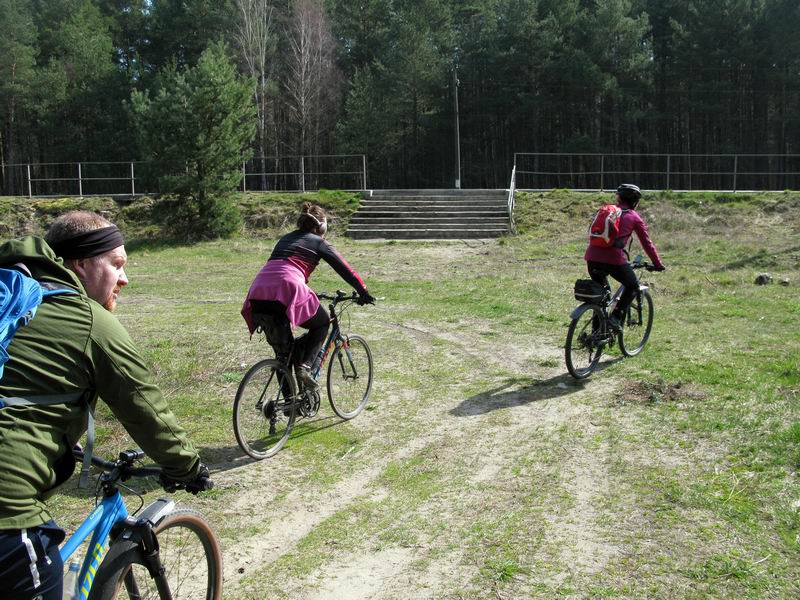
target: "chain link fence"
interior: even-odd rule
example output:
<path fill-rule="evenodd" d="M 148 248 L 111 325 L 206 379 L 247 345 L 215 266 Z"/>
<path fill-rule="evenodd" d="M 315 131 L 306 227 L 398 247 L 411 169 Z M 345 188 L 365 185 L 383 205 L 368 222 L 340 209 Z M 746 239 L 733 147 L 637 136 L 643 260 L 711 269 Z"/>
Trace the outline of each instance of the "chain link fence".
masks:
<path fill-rule="evenodd" d="M 0 192 L 5 196 L 50 197 L 81 196 L 132 196 L 156 194 L 162 192 L 152 164 L 147 162 L 130 161 L 124 162 L 28 163 L 0 164 Z M 367 183 L 367 164 L 365 155 L 317 155 L 313 156 L 264 157 L 255 158 L 243 163 L 241 191 L 280 191 L 299 192 L 322 189 L 365 190 Z"/>
<path fill-rule="evenodd" d="M 643 189 L 685 191 L 782 191 L 788 189 L 800 189 L 800 154 L 645 154 L 623 153 L 619 154 L 589 153 L 514 153 L 517 189 L 546 190 L 557 188 L 580 190 L 599 190 L 614 189 L 621 182 L 635 183 Z"/>

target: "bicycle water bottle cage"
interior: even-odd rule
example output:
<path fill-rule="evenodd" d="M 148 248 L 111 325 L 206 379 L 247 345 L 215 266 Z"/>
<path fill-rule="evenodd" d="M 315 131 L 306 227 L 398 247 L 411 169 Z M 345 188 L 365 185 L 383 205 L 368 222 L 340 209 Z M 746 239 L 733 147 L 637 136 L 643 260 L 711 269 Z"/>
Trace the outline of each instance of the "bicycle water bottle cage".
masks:
<path fill-rule="evenodd" d="M 263 331 L 268 342 L 275 351 L 276 355 L 283 356 L 289 355 L 292 349 L 293 337 L 290 324 L 287 318 L 282 315 L 260 314 L 253 314 L 253 320 L 256 324 L 259 330 Z"/>
<path fill-rule="evenodd" d="M 575 281 L 574 292 L 574 296 L 578 301 L 601 305 L 607 300 L 610 293 L 607 287 L 591 279 L 579 279 Z"/>

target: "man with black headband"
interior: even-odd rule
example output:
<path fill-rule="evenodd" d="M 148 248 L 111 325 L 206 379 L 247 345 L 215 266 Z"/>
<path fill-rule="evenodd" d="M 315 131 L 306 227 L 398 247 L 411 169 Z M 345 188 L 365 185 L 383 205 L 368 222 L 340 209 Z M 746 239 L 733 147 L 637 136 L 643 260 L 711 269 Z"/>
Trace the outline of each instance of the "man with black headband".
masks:
<path fill-rule="evenodd" d="M 17 331 L 8 349 L 10 357 L 0 381 L 0 398 L 64 397 L 63 404 L 0 407 L 0 456 L 3 462 L 0 472 L 0 588 L 5 599 L 61 599 L 63 566 L 57 548 L 65 536 L 46 508 L 45 499 L 75 471 L 72 449 L 86 430 L 89 411 L 101 397 L 145 454 L 162 466 L 166 479 L 201 484 L 209 475 L 165 401 L 127 332 L 112 314 L 119 292 L 128 282 L 124 269 L 127 259 L 121 232 L 105 218 L 91 212 L 76 211 L 63 215 L 52 224 L 44 239 L 30 236 L 0 244 L 0 267 L 23 263 L 37 281 L 78 292 L 50 297 L 39 308 L 34 319 Z"/>
<path fill-rule="evenodd" d="M 88 296 L 110 311 L 116 309 L 116 300 L 122 287 L 128 283 L 123 269 L 127 261 L 122 234 L 117 227 L 98 215 L 82 211 L 75 211 L 63 216 L 53 224 L 46 235 L 45 239 L 58 257 L 64 259 L 64 264 L 77 275 L 83 284 Z M 98 228 L 79 231 L 89 224 L 100 224 L 104 222 L 109 224 Z"/>

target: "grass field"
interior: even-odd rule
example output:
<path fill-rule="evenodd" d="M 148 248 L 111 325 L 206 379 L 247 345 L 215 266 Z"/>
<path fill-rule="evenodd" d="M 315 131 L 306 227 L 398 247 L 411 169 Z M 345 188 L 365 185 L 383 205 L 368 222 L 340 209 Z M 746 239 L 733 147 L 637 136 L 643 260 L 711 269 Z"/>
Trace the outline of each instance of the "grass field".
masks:
<path fill-rule="evenodd" d="M 383 301 L 350 311 L 349 329 L 368 338 L 375 357 L 376 379 L 369 409 L 352 422 L 340 422 L 325 403 L 317 418 L 301 425 L 280 455 L 257 464 L 245 458 L 234 442 L 230 406 L 243 371 L 268 352 L 262 340 L 249 339 L 239 309 L 250 282 L 270 252 L 282 221 L 271 218 L 268 232 L 190 246 L 137 243 L 130 253 L 129 284 L 117 314 L 142 348 L 172 406 L 212 470 L 217 487 L 205 496 L 178 498 L 206 514 L 220 536 L 225 556 L 225 598 L 797 598 L 800 594 L 800 325 L 800 195 L 661 195 L 646 198 L 642 208 L 669 271 L 646 276 L 654 292 L 656 326 L 643 354 L 625 361 L 613 351 L 589 381 L 578 384 L 566 374 L 562 352 L 575 278 L 584 276 L 585 229 L 598 196 L 557 192 L 519 195 L 517 218 L 521 235 L 498 240 L 439 243 L 355 242 L 336 235 L 331 240 Z M 89 508 L 88 496 L 71 485 L 51 502 L 62 524 L 73 527 Z M 101 451 L 109 454 L 130 444 L 104 411 L 100 416 Z M 323 264 L 311 279 L 314 289 L 331 291 L 345 285 Z M 752 280 L 762 270 L 771 273 L 776 283 L 757 287 Z"/>

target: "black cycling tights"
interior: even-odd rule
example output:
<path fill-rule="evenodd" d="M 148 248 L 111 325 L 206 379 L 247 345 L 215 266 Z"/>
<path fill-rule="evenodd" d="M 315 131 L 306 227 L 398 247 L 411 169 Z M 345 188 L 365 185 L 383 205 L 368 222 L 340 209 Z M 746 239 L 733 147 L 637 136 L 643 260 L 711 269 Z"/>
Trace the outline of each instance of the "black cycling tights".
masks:
<path fill-rule="evenodd" d="M 606 286 L 608 285 L 607 276 L 610 276 L 620 283 L 625 286 L 623 293 L 613 312 L 618 319 L 622 319 L 634 298 L 639 285 L 638 279 L 633 268 L 629 264 L 615 265 L 591 261 L 587 261 L 587 268 L 591 279 Z"/>
<path fill-rule="evenodd" d="M 315 358 L 325 341 L 327 334 L 330 320 L 329 315 L 325 309 L 320 305 L 315 315 L 300 325 L 302 327 L 308 329 L 308 333 L 298 339 L 300 362 L 304 366 L 311 367 Z"/>
<path fill-rule="evenodd" d="M 330 318 L 326 310 L 320 305 L 316 313 L 299 326 L 309 331 L 295 340 L 295 363 L 311 367 L 316 356 L 323 344 L 327 335 Z M 253 314 L 263 314 L 286 319 L 286 308 L 282 303 L 272 300 L 251 300 Z"/>

